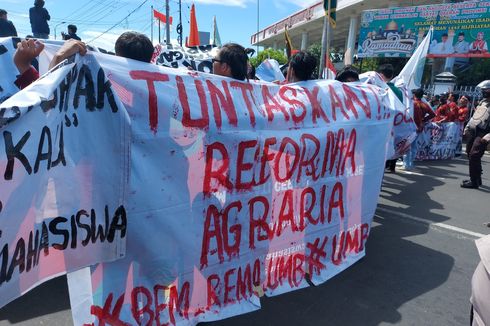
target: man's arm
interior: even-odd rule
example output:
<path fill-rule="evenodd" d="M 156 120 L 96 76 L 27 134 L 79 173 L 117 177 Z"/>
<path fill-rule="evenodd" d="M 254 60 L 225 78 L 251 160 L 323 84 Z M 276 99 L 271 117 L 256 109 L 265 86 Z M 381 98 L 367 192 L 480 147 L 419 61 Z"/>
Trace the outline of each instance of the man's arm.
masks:
<path fill-rule="evenodd" d="M 44 44 L 40 42 L 33 39 L 24 40 L 18 43 L 16 52 L 13 59 L 14 63 L 19 71 L 20 75 L 14 83 L 21 89 L 26 87 L 39 78 L 39 73 L 31 65 L 32 60 L 38 56 L 44 48 Z"/>
<path fill-rule="evenodd" d="M 46 8 L 44 8 L 45 14 L 46 21 L 47 19 L 49 21 L 50 20 L 50 16 L 49 13 Z"/>

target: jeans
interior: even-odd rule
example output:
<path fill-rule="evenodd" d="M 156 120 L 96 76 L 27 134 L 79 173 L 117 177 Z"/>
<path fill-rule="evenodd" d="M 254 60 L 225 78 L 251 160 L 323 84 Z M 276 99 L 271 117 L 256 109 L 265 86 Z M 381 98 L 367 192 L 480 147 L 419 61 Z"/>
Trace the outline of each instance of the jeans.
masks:
<path fill-rule="evenodd" d="M 405 169 L 409 170 L 414 168 L 414 166 L 413 162 L 416 156 L 417 150 L 417 139 L 415 139 L 412 143 L 409 150 L 403 157 L 403 162 Z"/>

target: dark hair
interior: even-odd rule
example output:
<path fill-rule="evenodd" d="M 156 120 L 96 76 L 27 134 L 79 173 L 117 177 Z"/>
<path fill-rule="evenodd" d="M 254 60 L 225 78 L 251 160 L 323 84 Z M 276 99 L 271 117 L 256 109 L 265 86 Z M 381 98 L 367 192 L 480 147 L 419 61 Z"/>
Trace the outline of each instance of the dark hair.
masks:
<path fill-rule="evenodd" d="M 76 25 L 73 25 L 71 24 L 67 26 L 67 28 L 70 32 L 70 30 L 74 32 L 72 33 L 76 33 L 77 32 L 77 28 Z"/>
<path fill-rule="evenodd" d="M 447 33 L 443 33 L 442 36 L 443 37 L 448 37 L 448 34 Z"/>
<path fill-rule="evenodd" d="M 149 63 L 151 60 L 154 52 L 154 48 L 149 38 L 145 35 L 137 32 L 132 31 L 130 32 L 126 32 L 120 35 L 115 44 L 115 51 L 117 56 L 119 56 L 136 60 Z"/>
<path fill-rule="evenodd" d="M 387 78 L 388 79 L 392 79 L 394 75 L 394 68 L 392 64 L 383 64 L 378 67 L 377 72 L 381 74 Z"/>
<path fill-rule="evenodd" d="M 463 32 L 459 32 L 458 36 L 465 36 L 465 33 Z"/>
<path fill-rule="evenodd" d="M 317 65 L 317 61 L 315 57 L 308 52 L 304 51 L 300 51 L 293 56 L 290 61 L 290 68 L 292 68 L 297 79 L 303 81 L 309 80 L 313 79 L 313 74 L 315 71 Z"/>
<path fill-rule="evenodd" d="M 338 71 L 335 79 L 342 82 L 346 82 L 350 79 L 354 79 L 355 81 L 359 81 L 359 74 L 358 70 L 354 67 L 350 65 L 346 65 L 345 67 Z"/>
<path fill-rule="evenodd" d="M 419 89 L 413 89 L 412 92 L 414 96 L 418 99 L 422 99 L 422 98 L 424 94 L 424 92 L 422 88 L 417 88 Z"/>
<path fill-rule="evenodd" d="M 44 0 L 35 0 L 34 5 L 34 6 L 39 7 L 43 7 L 45 3 Z"/>
<path fill-rule="evenodd" d="M 0 15 L 7 15 L 8 14 L 6 10 L 2 9 L 0 9 Z"/>
<path fill-rule="evenodd" d="M 218 56 L 221 61 L 229 65 L 231 72 L 233 78 L 239 80 L 246 80 L 248 73 L 248 66 L 247 64 L 248 60 L 248 56 L 244 47 L 238 44 L 234 43 L 228 43 L 223 45 L 219 52 Z"/>

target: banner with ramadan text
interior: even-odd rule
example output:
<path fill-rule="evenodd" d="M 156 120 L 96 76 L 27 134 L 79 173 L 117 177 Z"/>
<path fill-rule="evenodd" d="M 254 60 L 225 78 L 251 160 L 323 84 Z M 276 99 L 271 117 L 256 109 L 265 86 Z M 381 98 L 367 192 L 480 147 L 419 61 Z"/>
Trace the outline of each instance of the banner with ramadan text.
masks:
<path fill-rule="evenodd" d="M 394 112 L 384 104 L 385 91 L 373 85 L 345 84 L 335 81 L 313 81 L 279 86 L 271 83 L 244 82 L 194 71 L 176 70 L 105 55 L 96 55 L 122 100 L 131 119 L 131 174 L 127 204 L 128 224 L 127 252 L 125 258 L 111 263 L 102 263 L 69 275 L 70 295 L 75 324 L 150 325 L 194 325 L 199 322 L 217 320 L 259 309 L 261 295 L 272 296 L 324 282 L 344 270 L 363 257 L 380 188 L 387 151 L 392 135 Z"/>
<path fill-rule="evenodd" d="M 363 11 L 361 17 L 361 26 L 358 52 L 358 56 L 362 58 L 369 57 L 407 57 L 411 56 L 428 31 L 430 26 L 434 26 L 434 33 L 429 51 L 429 57 L 454 57 L 458 58 L 479 57 L 489 58 L 488 41 L 490 37 L 490 0 L 473 1 L 435 4 L 419 6 L 376 9 Z"/>
<path fill-rule="evenodd" d="M 128 115 L 118 96 L 113 92 L 104 72 L 91 54 L 56 68 L 22 91 L 17 90 L 13 83 L 18 72 L 12 64 L 0 65 L 1 86 L 7 95 L 0 107 L 0 251 L 1 258 L 0 277 L 0 306 L 4 305 L 43 282 L 57 276 L 97 263 L 115 260 L 124 256 L 128 217 L 124 206 L 129 175 L 129 143 L 130 132 Z M 2 39 L 0 47 L 8 49 L 0 58 L 3 63 L 12 62 L 12 39 Z"/>

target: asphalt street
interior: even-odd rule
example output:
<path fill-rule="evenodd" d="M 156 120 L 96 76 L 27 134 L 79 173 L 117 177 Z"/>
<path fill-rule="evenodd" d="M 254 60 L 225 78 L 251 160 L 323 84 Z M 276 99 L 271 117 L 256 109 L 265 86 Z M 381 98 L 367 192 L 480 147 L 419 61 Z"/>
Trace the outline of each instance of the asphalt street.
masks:
<path fill-rule="evenodd" d="M 471 277 L 479 260 L 474 240 L 483 235 L 490 234 L 490 229 L 485 224 L 490 221 L 489 197 L 490 189 L 490 154 L 484 157 L 483 187 L 477 190 L 460 188 L 459 184 L 467 175 L 467 160 L 463 157 L 448 161 L 417 162 L 415 170 L 410 172 L 400 171 L 385 175 L 377 211 L 367 246 L 366 257 L 347 270 L 322 285 L 301 290 L 275 297 L 261 299 L 262 310 L 217 322 L 205 324 L 210 326 L 281 325 L 342 325 L 431 325 L 469 325 L 469 302 Z M 0 325 L 72 325 L 66 282 L 66 278 L 61 277 L 44 284 L 0 310 Z"/>

